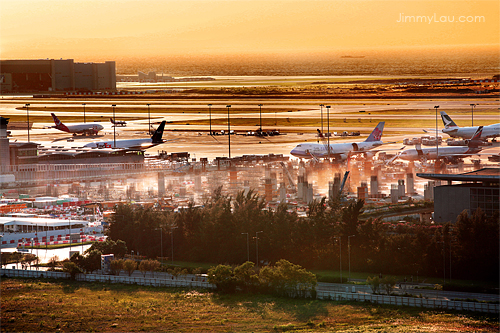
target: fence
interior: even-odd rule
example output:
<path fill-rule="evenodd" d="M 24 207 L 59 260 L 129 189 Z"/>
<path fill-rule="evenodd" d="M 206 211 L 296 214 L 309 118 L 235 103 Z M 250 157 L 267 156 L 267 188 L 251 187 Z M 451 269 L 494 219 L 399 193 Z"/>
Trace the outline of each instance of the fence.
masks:
<path fill-rule="evenodd" d="M 317 299 L 329 299 L 339 301 L 343 300 L 352 301 L 372 302 L 372 303 L 393 305 L 432 308 L 438 308 L 452 310 L 462 310 L 493 313 L 499 313 L 499 304 L 473 302 L 455 301 L 451 301 L 439 299 L 431 299 L 395 296 L 390 296 L 358 293 L 354 293 L 331 291 L 317 291 Z"/>
<path fill-rule="evenodd" d="M 175 279 L 139 277 L 93 274 L 76 274 L 76 280 L 79 281 L 93 282 L 114 283 L 135 284 L 144 286 L 167 287 L 177 287 L 200 288 L 213 289 L 216 287 L 208 282 L 191 279 L 173 278 Z M 67 279 L 70 277 L 69 273 L 64 272 L 44 271 L 29 270 L 7 269 L 1 269 L 0 272 L 2 276 L 12 277 L 35 278 L 44 278 Z"/>
<path fill-rule="evenodd" d="M 317 291 L 317 299 L 341 301 L 358 301 L 401 306 L 421 307 L 430 308 L 438 308 L 452 310 L 461 310 L 492 313 L 500 313 L 499 304 L 474 302 L 454 301 L 396 296 L 391 296 L 368 294 L 331 291 Z M 177 279 L 153 278 L 123 276 L 92 274 L 77 274 L 76 280 L 90 282 L 117 283 L 134 284 L 146 286 L 163 287 L 179 287 L 198 288 L 215 289 L 214 285 L 204 281 Z M 41 278 L 69 279 L 69 273 L 59 272 L 9 269 L 0 269 L 0 275 L 10 277 Z"/>

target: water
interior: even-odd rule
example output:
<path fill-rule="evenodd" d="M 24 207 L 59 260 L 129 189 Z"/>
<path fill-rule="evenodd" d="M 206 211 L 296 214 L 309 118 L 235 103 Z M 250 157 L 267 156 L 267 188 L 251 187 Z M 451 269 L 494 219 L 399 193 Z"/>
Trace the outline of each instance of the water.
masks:
<path fill-rule="evenodd" d="M 135 74 L 139 71 L 146 72 L 153 71 L 158 74 L 162 73 L 173 76 L 277 76 L 281 75 L 290 76 L 344 76 L 444 76 L 489 77 L 500 72 L 499 49 L 492 47 L 449 47 L 434 49 L 420 49 L 366 50 L 306 53 L 252 54 L 212 55 L 192 55 L 164 56 L 145 58 L 116 58 L 117 74 Z"/>

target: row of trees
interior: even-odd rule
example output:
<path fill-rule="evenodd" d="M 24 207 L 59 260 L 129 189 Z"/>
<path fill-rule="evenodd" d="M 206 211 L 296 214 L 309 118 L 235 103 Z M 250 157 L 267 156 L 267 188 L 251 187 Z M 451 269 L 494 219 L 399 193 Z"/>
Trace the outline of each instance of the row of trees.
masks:
<path fill-rule="evenodd" d="M 460 215 L 454 225 L 409 224 L 396 226 L 371 219 L 360 221 L 359 217 L 363 209 L 363 201 L 343 202 L 323 199 L 309 204 L 307 217 L 303 218 L 288 210 L 284 203 L 274 211 L 265 209 L 265 201 L 254 192 L 240 193 L 234 198 L 224 195 L 219 188 L 200 208 L 191 204 L 188 208 L 176 213 L 140 208 L 136 209 L 126 205 L 117 206 L 108 234 L 111 239 L 125 241 L 129 249 L 151 258 L 158 257 L 161 252 L 175 255 L 176 260 L 238 265 L 250 259 L 259 265 L 276 262 L 285 259 L 309 269 L 336 269 L 342 265 L 344 269 L 350 265 L 353 271 L 359 271 L 395 275 L 448 277 L 459 278 L 476 278 L 495 281 L 499 279 L 499 217 L 488 217 L 478 209 L 470 216 L 465 212 Z"/>
<path fill-rule="evenodd" d="M 218 290 L 224 292 L 233 292 L 237 291 L 254 293 L 261 292 L 289 297 L 311 297 L 315 298 L 317 281 L 315 275 L 307 271 L 298 265 L 293 264 L 283 259 L 278 261 L 275 265 L 270 265 L 258 270 L 254 267 L 254 263 L 248 261 L 241 265 L 233 268 L 227 265 L 220 265 L 210 268 L 208 272 L 208 281 L 216 285 Z"/>

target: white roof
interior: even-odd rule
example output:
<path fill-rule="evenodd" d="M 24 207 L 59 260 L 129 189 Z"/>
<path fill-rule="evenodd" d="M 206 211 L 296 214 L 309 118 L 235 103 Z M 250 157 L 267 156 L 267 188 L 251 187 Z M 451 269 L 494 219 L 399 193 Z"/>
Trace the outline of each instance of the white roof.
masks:
<path fill-rule="evenodd" d="M 88 221 L 71 219 L 72 220 L 59 219 L 43 218 L 29 217 L 31 218 L 15 217 L 0 217 L 0 224 L 5 225 L 29 225 L 50 226 L 54 227 L 59 226 L 79 225 L 83 224 L 88 226 L 89 222 Z"/>

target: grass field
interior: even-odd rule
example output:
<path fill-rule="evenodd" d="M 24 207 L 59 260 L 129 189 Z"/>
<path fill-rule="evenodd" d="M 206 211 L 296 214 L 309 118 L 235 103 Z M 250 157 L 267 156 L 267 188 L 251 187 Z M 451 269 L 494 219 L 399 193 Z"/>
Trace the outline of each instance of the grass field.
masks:
<path fill-rule="evenodd" d="M 129 285 L 40 280 L 2 278 L 1 286 L 2 300 L 2 331 L 14 332 L 23 331 L 52 332 L 56 331 L 73 332 L 93 331 L 106 332 L 142 331 L 155 332 L 281 332 L 285 331 L 340 332 L 499 332 L 498 315 L 451 312 L 404 307 L 383 306 L 361 303 L 286 299 L 263 295 L 220 295 L 210 292 L 148 287 Z"/>

